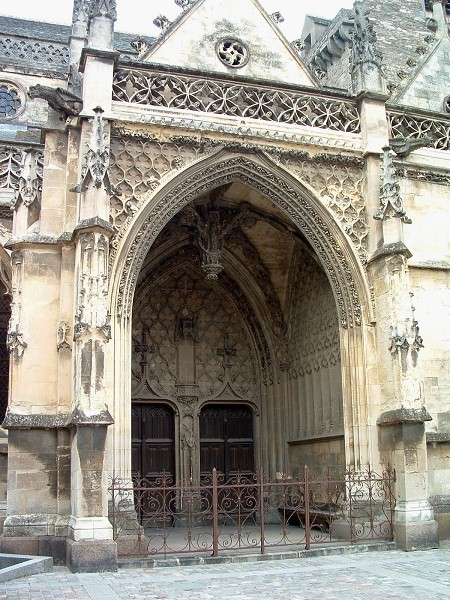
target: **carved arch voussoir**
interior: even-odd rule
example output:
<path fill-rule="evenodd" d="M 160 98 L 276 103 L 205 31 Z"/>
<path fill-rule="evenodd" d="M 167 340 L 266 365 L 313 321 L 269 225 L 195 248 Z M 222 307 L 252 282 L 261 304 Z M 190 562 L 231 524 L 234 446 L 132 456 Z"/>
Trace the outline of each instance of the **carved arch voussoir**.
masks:
<path fill-rule="evenodd" d="M 222 151 L 184 170 L 157 192 L 142 206 L 122 243 L 112 270 L 112 281 L 115 281 L 111 301 L 118 317 L 129 319 L 131 315 L 133 298 L 138 276 L 148 251 L 161 231 L 174 216 L 188 204 L 210 190 L 234 181 L 242 182 L 272 201 L 277 207 L 287 214 L 309 242 L 317 254 L 330 282 L 336 301 L 341 327 L 347 328 L 361 325 L 364 311 L 370 310 L 370 294 L 362 266 L 345 235 L 328 209 L 300 181 L 277 165 L 268 156 L 231 153 Z"/>

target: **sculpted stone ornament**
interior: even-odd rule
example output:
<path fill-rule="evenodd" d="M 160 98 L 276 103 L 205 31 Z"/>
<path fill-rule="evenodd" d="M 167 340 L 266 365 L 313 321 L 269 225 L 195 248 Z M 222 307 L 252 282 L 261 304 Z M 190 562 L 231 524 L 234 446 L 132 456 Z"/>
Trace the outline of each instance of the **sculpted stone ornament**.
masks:
<path fill-rule="evenodd" d="M 90 11 L 89 15 L 90 19 L 97 17 L 107 17 L 114 21 L 118 20 L 117 19 L 117 4 L 116 0 L 91 0 Z"/>
<path fill-rule="evenodd" d="M 79 22 L 87 22 L 89 14 L 90 8 L 91 0 L 74 0 L 72 22 L 74 23 Z"/>
<path fill-rule="evenodd" d="M 133 48 L 138 54 L 138 59 L 142 57 L 148 49 L 149 45 L 142 37 L 138 36 L 138 37 L 131 41 L 131 45 Z"/>
<path fill-rule="evenodd" d="M 221 262 L 221 258 L 224 248 L 224 243 L 226 236 L 242 225 L 248 226 L 252 226 L 257 222 L 250 216 L 249 205 L 245 203 L 229 217 L 225 219 L 222 218 L 218 205 L 217 196 L 221 194 L 229 186 L 223 186 L 213 194 L 209 205 L 205 207 L 205 216 L 203 219 L 197 210 L 192 206 L 187 208 L 183 213 L 182 220 L 183 224 L 196 228 L 198 235 L 198 244 L 202 251 L 203 257 L 201 268 L 205 271 L 208 280 L 217 280 L 224 267 Z"/>
<path fill-rule="evenodd" d="M 19 325 L 17 324 L 15 329 L 8 331 L 7 336 L 6 345 L 10 353 L 14 354 L 17 359 L 22 356 L 27 345 L 27 344 L 24 340 L 24 334 L 19 331 Z"/>
<path fill-rule="evenodd" d="M 70 331 L 70 324 L 66 321 L 61 321 L 58 326 L 57 335 L 57 350 L 66 349 L 71 349 L 70 343 L 67 341 L 67 337 Z"/>
<path fill-rule="evenodd" d="M 351 59 L 351 69 L 353 84 L 356 91 L 384 91 L 384 80 L 382 72 L 382 55 L 376 47 L 377 37 L 373 27 L 368 18 L 369 11 L 364 6 L 362 1 L 359 0 L 354 3 L 354 26 Z"/>
<path fill-rule="evenodd" d="M 196 0 L 175 0 L 175 4 L 181 8 L 183 9 L 183 11 L 187 10 L 194 2 Z"/>
<path fill-rule="evenodd" d="M 408 157 L 410 153 L 417 149 L 424 147 L 430 147 L 433 143 L 433 139 L 428 136 L 424 136 L 416 139 L 407 138 L 403 137 L 394 138 L 389 140 L 389 144 L 390 148 L 394 151 L 396 155 L 402 158 Z"/>
<path fill-rule="evenodd" d="M 395 353 L 398 351 L 403 350 L 419 352 L 420 349 L 424 347 L 423 343 L 423 339 L 419 334 L 419 328 L 417 320 L 413 320 L 410 326 L 408 322 L 403 332 L 399 334 L 398 326 L 391 326 L 391 337 L 390 335 L 391 344 L 390 349 L 391 353 Z"/>
<path fill-rule="evenodd" d="M 398 178 L 393 161 L 393 153 L 389 147 L 384 147 L 382 157 L 383 183 L 380 189 L 380 206 L 373 218 L 377 220 L 385 220 L 391 217 L 400 218 L 403 223 L 410 224 L 412 221 L 406 215 L 403 204 L 403 201 L 400 195 L 400 187 Z"/>
<path fill-rule="evenodd" d="M 21 203 L 28 208 L 34 203 L 39 206 L 41 198 L 42 190 L 43 164 L 43 153 L 35 148 L 28 148 L 23 151 L 20 176 L 19 185 L 12 203 L 12 208 L 16 210 Z"/>
<path fill-rule="evenodd" d="M 44 100 L 57 112 L 61 114 L 64 119 L 66 119 L 71 116 L 76 116 L 81 112 L 83 103 L 82 99 L 61 87 L 54 88 L 38 84 L 29 88 L 28 95 L 31 99 L 40 98 Z"/>
<path fill-rule="evenodd" d="M 279 11 L 273 12 L 270 16 L 273 21 L 278 24 L 283 23 L 285 19 Z"/>
<path fill-rule="evenodd" d="M 105 142 L 107 135 L 104 130 L 104 122 L 102 117 L 103 109 L 99 106 L 94 109 L 95 117 L 90 122 L 92 125 L 92 129 L 90 141 L 88 145 L 88 150 L 85 157 L 85 164 L 82 170 L 80 182 L 71 188 L 71 192 L 82 193 L 86 191 L 89 185 L 92 184 L 98 189 L 103 186 L 109 195 L 120 195 L 120 191 L 113 187 L 111 181 L 111 177 L 109 165 L 110 161 L 110 147 Z"/>
<path fill-rule="evenodd" d="M 170 27 L 171 23 L 167 17 L 163 15 L 160 15 L 154 19 L 153 22 L 154 25 L 159 28 L 164 32 Z"/>

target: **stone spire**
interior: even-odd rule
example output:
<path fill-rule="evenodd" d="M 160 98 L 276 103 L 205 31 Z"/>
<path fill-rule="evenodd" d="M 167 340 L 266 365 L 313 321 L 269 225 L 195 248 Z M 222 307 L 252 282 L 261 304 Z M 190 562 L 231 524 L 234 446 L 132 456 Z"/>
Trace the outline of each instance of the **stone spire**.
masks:
<path fill-rule="evenodd" d="M 353 39 L 351 61 L 351 71 L 353 86 L 355 93 L 366 92 L 386 93 L 386 86 L 382 70 L 382 55 L 376 47 L 377 37 L 372 25 L 369 20 L 368 13 L 361 0 L 357 0 L 354 5 L 354 24 Z"/>
<path fill-rule="evenodd" d="M 91 0 L 74 0 L 72 19 L 72 30 L 70 39 L 69 54 L 69 77 L 68 81 L 70 90 L 77 94 L 81 93 L 82 78 L 79 72 L 79 63 L 82 50 L 86 43 L 89 14 Z"/>
<path fill-rule="evenodd" d="M 89 47 L 105 50 L 113 50 L 113 45 L 114 22 L 117 20 L 117 4 L 116 0 L 90 0 L 89 21 L 88 30 L 89 28 Z"/>

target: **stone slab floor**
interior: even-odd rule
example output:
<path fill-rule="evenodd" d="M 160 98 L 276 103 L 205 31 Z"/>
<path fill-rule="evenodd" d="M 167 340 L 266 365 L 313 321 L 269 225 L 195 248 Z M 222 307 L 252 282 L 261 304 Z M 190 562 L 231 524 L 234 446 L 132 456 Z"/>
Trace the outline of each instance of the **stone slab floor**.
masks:
<path fill-rule="evenodd" d="M 213 599 L 332 600 L 340 599 L 351 600 L 376 599 L 417 600 L 450 599 L 450 549 L 442 549 L 407 553 L 394 550 L 389 551 L 258 562 L 231 563 L 185 567 L 171 567 L 148 569 L 123 569 L 116 573 L 72 574 L 65 568 L 55 568 L 54 572 L 32 576 L 0 585 L 0 599 L 16 600 L 29 599 L 88 599 L 99 600 L 144 599 L 173 600 L 188 599 L 205 600 Z"/>

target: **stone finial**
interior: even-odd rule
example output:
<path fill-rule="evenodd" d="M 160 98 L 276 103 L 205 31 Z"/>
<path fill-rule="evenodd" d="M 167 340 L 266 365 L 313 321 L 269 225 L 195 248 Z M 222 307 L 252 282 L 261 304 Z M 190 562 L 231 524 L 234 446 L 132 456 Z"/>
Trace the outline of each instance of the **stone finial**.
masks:
<path fill-rule="evenodd" d="M 164 32 L 165 31 L 170 27 L 171 23 L 167 17 L 163 15 L 160 15 L 154 19 L 153 22 L 154 25 L 159 28 Z"/>
<path fill-rule="evenodd" d="M 373 27 L 368 18 L 369 12 L 364 6 L 362 1 L 357 0 L 354 5 L 354 24 L 351 60 L 351 69 L 353 84 L 356 92 L 369 91 L 384 93 L 386 86 L 382 71 L 382 54 L 378 50 L 376 46 L 377 42 L 377 37 Z"/>
<path fill-rule="evenodd" d="M 382 178 L 383 182 L 380 188 L 380 206 L 378 210 L 374 215 L 374 219 L 383 221 L 392 217 L 400 218 L 403 223 L 411 224 L 411 220 L 406 215 L 403 204 L 403 201 L 400 195 L 400 187 L 398 178 L 393 161 L 393 153 L 388 146 L 383 148 L 383 154 L 381 154 L 383 174 Z"/>
<path fill-rule="evenodd" d="M 74 0 L 72 18 L 72 23 L 74 24 L 80 22 L 87 23 L 89 16 L 90 12 L 91 0 Z"/>
<path fill-rule="evenodd" d="M 89 18 L 92 19 L 98 17 L 105 17 L 109 18 L 113 21 L 117 21 L 117 4 L 116 0 L 91 0 L 90 5 L 90 9 Z"/>

